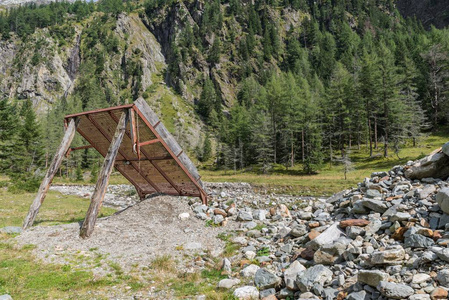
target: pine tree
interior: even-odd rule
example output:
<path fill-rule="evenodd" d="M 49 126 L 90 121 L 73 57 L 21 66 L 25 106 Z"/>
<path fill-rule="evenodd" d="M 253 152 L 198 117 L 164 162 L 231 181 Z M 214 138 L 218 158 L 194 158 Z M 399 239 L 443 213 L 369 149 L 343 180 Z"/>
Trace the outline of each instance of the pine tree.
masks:
<path fill-rule="evenodd" d="M 212 152 L 212 148 L 211 141 L 208 133 L 203 144 L 201 159 L 202 162 L 206 162 L 211 158 Z"/>
<path fill-rule="evenodd" d="M 15 141 L 17 138 L 18 131 L 17 116 L 16 107 L 10 104 L 7 98 L 2 98 L 4 99 L 0 99 L 0 171 L 4 172 L 12 169 L 15 162 L 17 162 L 12 158 L 15 154 Z"/>
<path fill-rule="evenodd" d="M 202 93 L 198 102 L 198 112 L 204 117 L 208 120 L 210 116 L 212 111 L 214 110 L 218 112 L 220 104 L 215 89 L 213 82 L 208 78 L 206 78 Z"/>

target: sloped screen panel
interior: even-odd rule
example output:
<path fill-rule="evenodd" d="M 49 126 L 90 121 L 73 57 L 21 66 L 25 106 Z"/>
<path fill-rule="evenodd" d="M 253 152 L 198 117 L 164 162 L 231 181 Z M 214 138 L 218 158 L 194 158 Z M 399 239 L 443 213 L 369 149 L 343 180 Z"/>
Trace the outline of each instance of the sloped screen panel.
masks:
<path fill-rule="evenodd" d="M 205 202 L 206 194 L 203 189 L 199 174 L 195 166 L 173 137 L 161 122 L 157 116 L 143 99 L 139 99 L 133 104 L 125 105 L 75 114 L 66 116 L 66 121 L 72 118 L 79 118 L 79 124 L 77 128 L 78 133 L 105 158 L 122 112 L 129 114 L 128 122 L 125 135 L 119 149 L 115 164 L 115 168 L 135 186 L 141 198 L 151 194 L 160 193 L 172 195 L 201 197 Z"/>

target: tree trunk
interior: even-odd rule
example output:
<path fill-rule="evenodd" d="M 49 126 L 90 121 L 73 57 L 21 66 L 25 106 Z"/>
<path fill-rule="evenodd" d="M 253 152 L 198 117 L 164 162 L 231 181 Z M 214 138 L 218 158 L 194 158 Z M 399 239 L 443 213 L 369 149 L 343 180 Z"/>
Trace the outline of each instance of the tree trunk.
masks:
<path fill-rule="evenodd" d="M 377 151 L 378 147 L 378 141 L 377 124 L 377 117 L 375 114 L 374 119 L 374 145 L 375 143 L 374 147 Z"/>
<path fill-rule="evenodd" d="M 389 113 L 388 109 L 387 100 L 384 100 L 385 121 L 385 133 L 384 150 L 384 157 L 388 157 L 388 143 L 389 123 L 388 116 L 389 118 Z"/>
<path fill-rule="evenodd" d="M 370 157 L 374 156 L 373 155 L 373 145 L 371 129 L 371 121 L 369 117 L 368 116 L 368 121 L 369 141 Z"/>
<path fill-rule="evenodd" d="M 304 127 L 302 130 L 301 144 L 302 156 L 302 160 L 303 164 L 305 160 L 305 148 L 304 150 L 305 144 L 305 136 Z"/>
<path fill-rule="evenodd" d="M 125 132 L 127 123 L 129 117 L 125 110 L 122 114 L 117 126 L 114 136 L 109 147 L 108 152 L 105 157 L 95 188 L 94 192 L 92 196 L 90 205 L 80 231 L 80 237 L 85 238 L 89 237 L 93 232 L 98 214 L 102 204 L 108 185 L 110 175 L 114 166 L 115 160 Z"/>
<path fill-rule="evenodd" d="M 65 155 L 68 150 L 76 132 L 76 128 L 78 124 L 79 120 L 71 119 L 65 133 L 60 145 L 56 152 L 54 157 L 40 186 L 38 193 L 32 203 L 23 224 L 23 229 L 26 229 L 31 226 L 34 222 L 35 218 L 38 213 L 48 191 L 52 181 L 60 166 Z"/>

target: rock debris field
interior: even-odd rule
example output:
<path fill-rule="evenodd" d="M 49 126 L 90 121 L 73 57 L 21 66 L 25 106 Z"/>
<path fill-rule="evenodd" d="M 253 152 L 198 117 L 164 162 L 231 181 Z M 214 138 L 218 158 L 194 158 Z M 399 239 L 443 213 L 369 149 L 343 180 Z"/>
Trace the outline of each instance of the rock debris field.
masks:
<path fill-rule="evenodd" d="M 208 206 L 202 205 L 195 199 L 160 196 L 142 201 L 113 216 L 98 220 L 93 236 L 86 240 L 78 238 L 79 224 L 43 227 L 38 225 L 16 237 L 20 244 L 37 244 L 35 252 L 41 259 L 63 263 L 67 256 L 61 253 L 83 251 L 87 253 L 94 247 L 122 264 L 124 268 L 135 263 L 144 263 L 156 255 L 166 254 L 175 255 L 188 251 L 209 253 L 212 257 L 221 257 L 226 242 L 216 237 L 221 233 L 228 236 L 226 243 L 237 245 L 238 250 L 227 258 L 221 258 L 220 269 L 229 276 L 218 283 L 217 289 L 231 289 L 237 299 L 348 299 L 353 300 L 376 299 L 447 299 L 449 286 L 449 185 L 447 181 L 426 175 L 436 174 L 446 179 L 441 161 L 449 161 L 449 144 L 418 162 L 410 162 L 405 166 L 395 166 L 390 171 L 374 173 L 353 189 L 343 191 L 328 198 L 298 197 L 255 193 L 250 185 L 242 183 L 207 183 L 211 199 Z M 182 268 L 202 268 L 207 262 L 182 260 Z"/>

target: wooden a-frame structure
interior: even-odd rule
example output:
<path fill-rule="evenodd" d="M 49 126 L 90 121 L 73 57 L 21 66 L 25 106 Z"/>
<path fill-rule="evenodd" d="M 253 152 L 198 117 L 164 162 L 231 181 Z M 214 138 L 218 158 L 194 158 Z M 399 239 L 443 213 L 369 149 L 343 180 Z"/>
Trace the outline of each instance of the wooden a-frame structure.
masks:
<path fill-rule="evenodd" d="M 92 196 L 90 205 L 80 231 L 80 236 L 84 238 L 89 237 L 93 231 L 98 213 L 103 201 L 113 167 L 117 170 L 134 185 L 140 198 L 144 199 L 146 195 L 159 193 L 168 195 L 200 197 L 203 203 L 207 205 L 207 195 L 203 188 L 198 172 L 195 166 L 148 105 L 144 99 L 140 98 L 131 104 L 101 109 L 69 115 L 65 117 L 65 134 L 59 147 L 41 184 L 37 194 L 24 221 L 23 228 L 26 229 L 32 225 L 53 179 L 61 164 L 64 157 L 74 150 L 94 148 L 105 158 Z M 71 143 L 77 131 L 89 144 L 81 147 L 70 148 Z"/>

